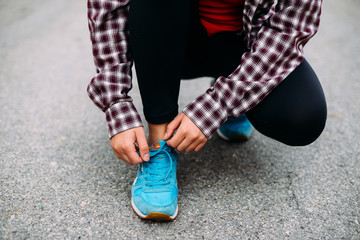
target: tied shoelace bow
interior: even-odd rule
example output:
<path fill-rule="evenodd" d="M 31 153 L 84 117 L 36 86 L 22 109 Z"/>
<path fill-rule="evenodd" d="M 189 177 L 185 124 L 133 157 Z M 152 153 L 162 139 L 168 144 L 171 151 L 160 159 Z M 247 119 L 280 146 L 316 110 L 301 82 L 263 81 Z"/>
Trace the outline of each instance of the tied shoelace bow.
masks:
<path fill-rule="evenodd" d="M 172 170 L 173 164 L 170 153 L 166 150 L 162 148 L 161 149 L 155 150 L 150 150 L 150 158 L 149 162 L 143 162 L 141 168 L 143 172 L 145 168 L 145 174 L 146 184 L 144 185 L 151 187 L 160 187 L 169 184 L 169 181 L 167 181 L 167 178 Z M 169 160 L 170 164 L 169 166 L 168 162 Z"/>

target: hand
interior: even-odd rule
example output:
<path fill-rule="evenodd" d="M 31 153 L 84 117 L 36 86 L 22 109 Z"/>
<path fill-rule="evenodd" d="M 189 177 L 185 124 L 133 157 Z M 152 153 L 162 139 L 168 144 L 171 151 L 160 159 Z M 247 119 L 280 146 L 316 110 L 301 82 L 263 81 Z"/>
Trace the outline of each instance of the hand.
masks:
<path fill-rule="evenodd" d="M 114 136 L 110 139 L 110 143 L 117 158 L 121 159 L 131 165 L 138 164 L 149 160 L 149 147 L 146 140 L 145 133 L 143 127 L 136 127 L 138 128 L 133 128 L 119 133 Z M 139 155 L 136 151 L 135 142 L 138 144 L 141 157 Z"/>
<path fill-rule="evenodd" d="M 176 128 L 177 130 L 174 135 L 171 139 L 167 141 L 167 145 L 175 148 L 179 151 L 185 150 L 185 152 L 189 152 L 193 150 L 197 152 L 204 146 L 207 141 L 206 137 L 198 127 L 182 112 L 172 121 L 168 124 L 164 138 L 166 140 L 171 137 Z"/>

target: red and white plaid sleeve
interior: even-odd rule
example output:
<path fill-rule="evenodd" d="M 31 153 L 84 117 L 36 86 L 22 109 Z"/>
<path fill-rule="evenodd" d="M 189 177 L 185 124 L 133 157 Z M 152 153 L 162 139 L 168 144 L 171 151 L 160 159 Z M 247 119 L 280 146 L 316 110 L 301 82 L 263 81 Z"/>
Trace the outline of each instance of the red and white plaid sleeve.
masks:
<path fill-rule="evenodd" d="M 116 134 L 131 128 L 143 126 L 139 115 L 132 102 L 131 98 L 128 94 L 132 87 L 132 77 L 131 73 L 132 61 L 129 55 L 127 18 L 129 10 L 129 0 L 88 0 L 88 21 L 94 59 L 95 64 L 97 68 L 97 74 L 90 82 L 87 89 L 90 98 L 106 115 L 110 138 Z"/>
<path fill-rule="evenodd" d="M 250 51 L 243 54 L 240 65 L 232 74 L 227 77 L 219 77 L 214 85 L 188 105 L 187 105 L 183 111 L 202 131 L 207 138 L 211 138 L 213 134 L 228 117 L 237 117 L 254 107 L 300 64 L 303 58 L 303 47 L 312 36 L 317 32 L 320 20 L 321 6 L 322 0 L 279 0 L 275 8 L 273 8 L 265 1 L 246 1 L 244 9 L 244 26 Z M 269 11 L 273 13 L 268 16 Z"/>

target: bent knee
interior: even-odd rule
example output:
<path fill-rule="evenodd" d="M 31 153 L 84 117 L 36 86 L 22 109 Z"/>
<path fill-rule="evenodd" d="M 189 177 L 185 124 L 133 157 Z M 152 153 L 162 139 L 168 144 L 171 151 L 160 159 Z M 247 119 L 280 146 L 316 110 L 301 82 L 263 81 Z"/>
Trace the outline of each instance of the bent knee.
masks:
<path fill-rule="evenodd" d="M 299 113 L 301 112 L 294 113 L 294 112 L 280 116 L 276 114 L 271 115 L 267 118 L 254 118 L 254 116 L 250 115 L 248 117 L 253 126 L 261 133 L 273 139 L 283 143 L 290 146 L 303 146 L 308 145 L 312 143 L 320 136 L 323 131 L 325 127 L 327 115 L 326 103 L 316 109 L 309 110 L 308 108 L 306 112 Z"/>
<path fill-rule="evenodd" d="M 305 146 L 310 144 L 314 142 L 320 136 L 324 129 L 326 124 L 327 114 L 326 108 L 315 114 L 313 114 L 297 118 L 292 121 L 288 123 L 288 125 L 284 131 L 285 131 L 278 140 L 283 143 L 287 145 L 294 146 Z"/>

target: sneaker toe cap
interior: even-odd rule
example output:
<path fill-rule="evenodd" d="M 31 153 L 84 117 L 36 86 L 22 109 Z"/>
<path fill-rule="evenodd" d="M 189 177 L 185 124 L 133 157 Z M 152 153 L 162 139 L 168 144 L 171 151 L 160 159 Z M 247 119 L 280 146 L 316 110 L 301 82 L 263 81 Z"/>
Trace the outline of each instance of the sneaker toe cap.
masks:
<path fill-rule="evenodd" d="M 133 202 L 137 208 L 142 214 L 147 215 L 152 212 L 159 212 L 167 214 L 171 216 L 175 213 L 177 206 L 177 192 L 173 191 L 168 191 L 170 192 L 163 192 L 145 193 L 141 192 L 133 196 Z"/>

